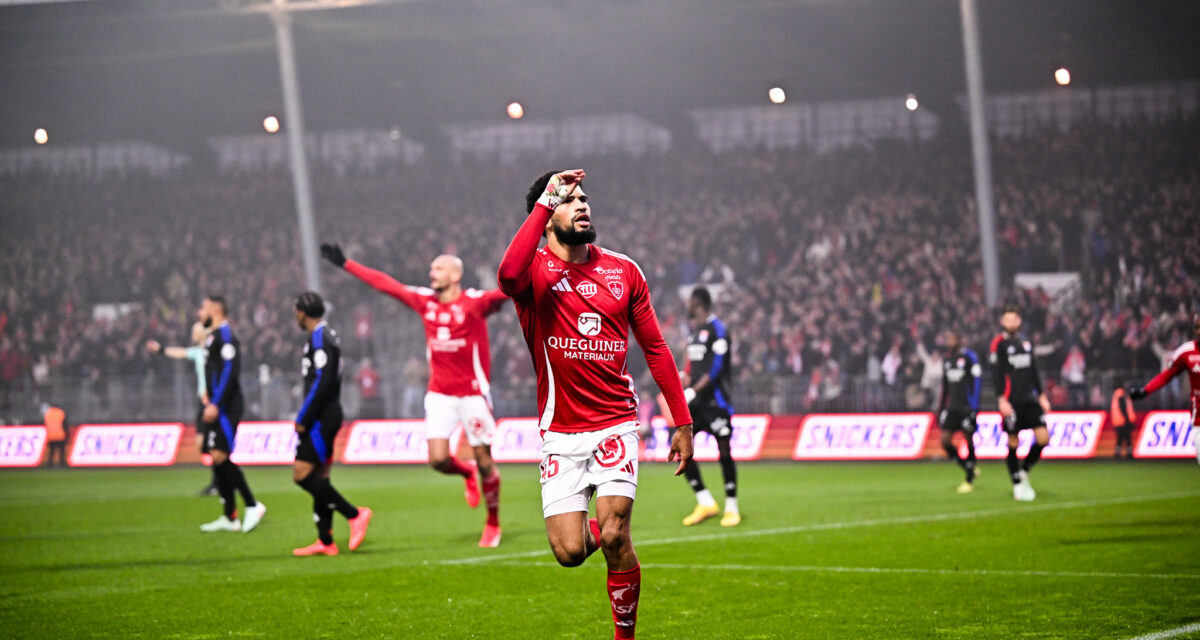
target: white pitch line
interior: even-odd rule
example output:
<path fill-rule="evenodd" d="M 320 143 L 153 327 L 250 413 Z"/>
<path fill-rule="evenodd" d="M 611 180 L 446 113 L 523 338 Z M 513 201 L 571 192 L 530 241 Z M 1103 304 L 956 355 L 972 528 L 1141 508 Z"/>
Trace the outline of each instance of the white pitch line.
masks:
<path fill-rule="evenodd" d="M 1189 634 L 1196 632 L 1200 632 L 1200 623 L 1193 623 L 1172 629 L 1157 632 L 1135 637 L 1128 640 L 1163 640 Z"/>
<path fill-rule="evenodd" d="M 836 530 L 887 525 L 924 523 L 959 520 L 1034 512 L 1040 512 L 1165 500 L 1200 496 L 1200 491 L 1182 492 L 1056 503 L 1044 503 L 1019 507 L 955 512 L 851 521 L 820 523 L 756 530 L 742 530 L 701 535 L 683 536 L 646 540 L 635 540 L 635 545 L 640 547 L 734 538 L 768 536 L 817 531 Z M 440 565 L 456 565 L 482 563 L 547 555 L 548 550 L 532 551 L 454 559 L 439 561 Z"/>

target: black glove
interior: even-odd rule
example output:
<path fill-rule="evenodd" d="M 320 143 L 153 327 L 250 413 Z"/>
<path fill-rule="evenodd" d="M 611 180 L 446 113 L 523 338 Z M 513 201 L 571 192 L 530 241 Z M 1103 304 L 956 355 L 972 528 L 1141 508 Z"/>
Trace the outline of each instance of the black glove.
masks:
<path fill-rule="evenodd" d="M 344 268 L 346 258 L 342 250 L 339 245 L 326 243 L 320 246 L 320 252 L 324 258 L 340 268 Z"/>
<path fill-rule="evenodd" d="M 1145 387 L 1132 387 L 1127 390 L 1129 397 L 1133 400 L 1140 400 L 1148 396 L 1148 394 L 1144 388 Z"/>

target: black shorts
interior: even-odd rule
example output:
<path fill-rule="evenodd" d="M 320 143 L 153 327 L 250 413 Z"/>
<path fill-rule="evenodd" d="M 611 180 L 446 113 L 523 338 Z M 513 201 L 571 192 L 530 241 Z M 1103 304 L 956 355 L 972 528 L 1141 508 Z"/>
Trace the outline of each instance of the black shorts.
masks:
<path fill-rule="evenodd" d="M 242 410 L 241 403 L 235 403 L 235 405 L 220 411 L 218 419 L 215 423 L 207 423 L 205 427 L 207 431 L 205 441 L 205 452 L 210 452 L 214 450 L 232 453 L 234 449 L 237 429 L 242 416 Z"/>
<path fill-rule="evenodd" d="M 342 425 L 342 416 L 338 414 L 333 416 L 327 416 L 315 422 L 313 427 L 300 433 L 298 441 L 295 459 L 323 466 L 331 464 L 334 451 L 334 443 L 336 436 Z"/>
<path fill-rule="evenodd" d="M 713 407 L 699 408 L 692 411 L 693 425 L 693 433 L 706 432 L 715 437 L 725 438 L 730 437 L 732 433 L 731 414 L 723 409 Z"/>
<path fill-rule="evenodd" d="M 1032 429 L 1040 427 L 1047 427 L 1044 412 L 1038 403 L 1013 406 L 1013 412 L 1004 423 L 1005 431 L 1010 434 L 1016 434 L 1023 430 Z"/>
<path fill-rule="evenodd" d="M 975 412 L 958 409 L 945 409 L 939 415 L 939 428 L 944 432 L 950 432 L 961 431 L 968 435 L 972 435 L 976 432 L 978 427 Z"/>

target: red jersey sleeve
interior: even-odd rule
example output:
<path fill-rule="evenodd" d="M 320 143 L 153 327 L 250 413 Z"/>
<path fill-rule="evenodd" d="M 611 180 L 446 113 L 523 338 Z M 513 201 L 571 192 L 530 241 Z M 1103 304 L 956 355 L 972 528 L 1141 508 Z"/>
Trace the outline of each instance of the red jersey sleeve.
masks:
<path fill-rule="evenodd" d="M 1153 393 L 1162 387 L 1177 375 L 1187 368 L 1187 359 L 1192 350 L 1189 343 L 1175 352 L 1173 361 L 1170 366 L 1161 372 L 1148 382 L 1144 388 L 1147 393 Z"/>
<path fill-rule="evenodd" d="M 424 298 L 411 288 L 397 281 L 390 276 L 383 272 L 372 269 L 354 261 L 347 259 L 344 266 L 345 270 L 377 290 L 395 298 L 419 313 L 423 311 Z"/>
<path fill-rule="evenodd" d="M 518 230 L 506 251 L 500 263 L 497 275 L 500 291 L 511 297 L 515 297 L 525 292 L 531 285 L 531 267 L 547 222 L 553 213 L 549 208 L 538 203 Z"/>
<path fill-rule="evenodd" d="M 484 316 L 493 314 L 501 310 L 510 299 L 507 294 L 498 289 L 493 289 L 482 292 L 481 301 Z"/>
<path fill-rule="evenodd" d="M 633 269 L 633 285 L 630 294 L 630 324 L 638 343 L 642 349 L 652 376 L 664 395 L 669 412 L 676 425 L 692 424 L 692 419 L 685 399 L 673 356 L 663 337 L 657 317 L 651 303 L 647 283 L 639 267 L 631 262 Z"/>

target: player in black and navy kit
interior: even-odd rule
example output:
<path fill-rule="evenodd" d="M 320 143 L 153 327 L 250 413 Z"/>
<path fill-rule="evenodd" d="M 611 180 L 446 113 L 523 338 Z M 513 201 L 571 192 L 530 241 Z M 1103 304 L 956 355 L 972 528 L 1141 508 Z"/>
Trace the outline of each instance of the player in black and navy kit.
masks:
<path fill-rule="evenodd" d="M 227 319 L 227 304 L 222 296 L 210 295 L 204 301 L 198 314 L 200 320 L 210 332 L 205 341 L 205 381 L 208 397 L 200 416 L 206 424 L 208 449 L 217 475 L 217 488 L 223 507 L 223 516 L 200 527 L 205 532 L 228 531 L 252 531 L 260 522 L 266 511 L 265 505 L 255 500 L 242 471 L 229 457 L 234 450 L 237 428 L 243 414 L 244 402 L 239 380 L 241 365 L 240 343 L 234 335 Z M 246 508 L 245 518 L 240 523 L 236 518 L 236 492 L 242 495 Z"/>
<path fill-rule="evenodd" d="M 994 370 L 994 381 L 998 405 L 1008 436 L 1007 466 L 1013 485 L 1014 499 L 1031 502 L 1037 496 L 1028 480 L 1028 472 L 1038 462 L 1049 439 L 1045 416 L 1051 409 L 1040 379 L 1032 343 L 1019 333 L 1022 322 L 1019 306 L 1007 304 L 1001 317 L 1002 333 L 993 340 L 990 351 L 990 357 Z M 1035 440 L 1023 461 L 1018 461 L 1019 432 L 1027 429 L 1034 430 Z"/>
<path fill-rule="evenodd" d="M 948 350 L 943 361 L 943 373 L 941 397 L 939 408 L 939 425 L 941 432 L 941 443 L 948 456 L 955 460 L 966 472 L 966 480 L 956 489 L 960 493 L 969 493 L 974 490 L 973 483 L 978 475 L 977 463 L 973 437 L 977 429 L 977 414 L 980 400 L 982 367 L 974 351 L 965 347 L 961 335 L 952 330 L 946 332 L 945 337 Z M 962 432 L 968 452 L 966 459 L 962 457 L 953 442 L 954 432 Z"/>
<path fill-rule="evenodd" d="M 297 297 L 293 310 L 297 324 L 307 335 L 301 360 L 301 369 L 304 382 L 304 401 L 295 419 L 295 429 L 299 435 L 292 479 L 313 497 L 313 511 L 319 538 L 314 544 L 293 550 L 295 556 L 338 555 L 338 548 L 332 537 L 332 514 L 335 509 L 350 522 L 349 550 L 355 550 L 363 542 L 372 513 L 368 507 L 358 508 L 351 504 L 333 487 L 329 478 L 335 438 L 342 425 L 343 413 L 340 398 L 342 375 L 339 341 L 335 332 L 324 320 L 325 304 L 320 295 L 314 292 L 306 292 Z"/>
<path fill-rule="evenodd" d="M 721 522 L 722 526 L 737 526 L 741 520 L 737 502 L 737 473 L 731 450 L 733 408 L 730 403 L 731 363 L 731 338 L 724 324 L 711 310 L 712 304 L 711 294 L 705 287 L 700 286 L 693 289 L 688 306 L 690 323 L 693 329 L 689 337 L 686 368 L 683 374 L 684 395 L 693 418 L 695 432 L 708 432 L 716 439 L 725 487 L 725 512 Z M 682 521 L 685 526 L 694 525 L 720 512 L 712 495 L 705 487 L 698 464 L 692 464 L 685 471 L 686 477 L 696 496 L 698 504 L 692 513 Z"/>

